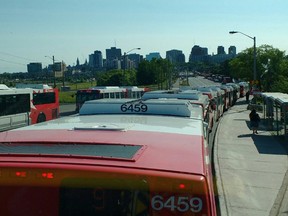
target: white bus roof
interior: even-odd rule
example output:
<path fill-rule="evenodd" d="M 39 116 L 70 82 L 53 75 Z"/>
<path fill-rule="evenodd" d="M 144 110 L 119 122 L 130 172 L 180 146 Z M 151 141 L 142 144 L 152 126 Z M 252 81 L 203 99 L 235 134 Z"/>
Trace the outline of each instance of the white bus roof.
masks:
<path fill-rule="evenodd" d="M 181 91 L 177 90 L 168 90 L 166 91 L 153 91 L 144 93 L 144 95 L 140 98 L 144 100 L 151 99 L 162 99 L 167 98 L 165 99 L 172 98 L 177 99 L 188 100 L 193 104 L 202 104 L 206 107 L 209 103 L 209 98 L 207 95 L 203 95 L 200 91 L 194 90 L 185 90 Z"/>
<path fill-rule="evenodd" d="M 13 95 L 18 94 L 30 94 L 34 91 L 33 90 L 28 88 L 26 89 L 20 89 L 12 88 L 8 88 L 8 89 L 1 91 L 0 90 L 0 95 L 8 95 L 15 94 Z"/>
<path fill-rule="evenodd" d="M 198 91 L 194 90 L 187 90 L 183 91 L 152 91 L 144 93 L 141 99 L 145 100 L 148 99 L 173 98 L 178 99 L 197 100 L 198 100 L 202 97 L 202 93 Z"/>
<path fill-rule="evenodd" d="M 39 89 L 52 89 L 52 87 L 46 84 L 31 84 L 17 83 L 16 86 L 16 88 L 24 88 Z"/>
<path fill-rule="evenodd" d="M 212 89 L 208 87 L 198 87 L 197 90 L 202 92 L 205 93 L 210 93 L 213 97 L 217 97 L 217 91 L 214 89 Z"/>
<path fill-rule="evenodd" d="M 80 115 L 107 114 L 130 114 L 153 115 L 161 115 L 174 116 L 194 118 L 198 119 L 202 119 L 202 108 L 198 105 L 193 104 L 186 100 L 182 100 L 171 98 L 173 99 L 156 99 L 142 100 L 120 99 L 105 99 L 86 101 L 79 111 Z"/>
<path fill-rule="evenodd" d="M 0 90 L 7 90 L 11 88 L 8 87 L 4 84 L 0 84 Z"/>
<path fill-rule="evenodd" d="M 95 90 L 100 89 L 123 89 L 118 86 L 95 86 L 88 89 L 94 89 L 92 90 L 97 89 Z"/>
<path fill-rule="evenodd" d="M 220 93 L 220 95 L 225 93 L 225 91 L 224 90 L 219 87 L 221 86 L 209 86 L 209 88 L 217 92 L 218 96 Z"/>

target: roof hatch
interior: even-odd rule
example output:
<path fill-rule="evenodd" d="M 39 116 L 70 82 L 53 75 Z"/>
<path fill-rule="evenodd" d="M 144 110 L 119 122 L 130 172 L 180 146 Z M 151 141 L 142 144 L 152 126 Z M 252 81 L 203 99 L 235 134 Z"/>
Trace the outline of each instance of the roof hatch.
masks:
<path fill-rule="evenodd" d="M 140 145 L 130 145 L 108 144 L 48 144 L 5 144 L 1 143 L 0 146 L 0 156 L 9 154 L 10 155 L 28 155 L 55 156 L 59 155 L 68 157 L 94 157 L 106 159 L 127 160 L 136 161 L 136 155 L 145 148 Z"/>

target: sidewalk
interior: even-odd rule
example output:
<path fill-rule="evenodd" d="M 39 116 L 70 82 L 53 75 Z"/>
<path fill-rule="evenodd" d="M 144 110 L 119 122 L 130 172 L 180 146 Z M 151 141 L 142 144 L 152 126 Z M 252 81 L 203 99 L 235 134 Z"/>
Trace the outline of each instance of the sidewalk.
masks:
<path fill-rule="evenodd" d="M 264 125 L 261 125 L 257 135 L 253 135 L 249 128 L 249 112 L 245 99 L 242 98 L 237 101 L 236 105 L 229 109 L 224 115 L 220 121 L 215 139 L 214 150 L 214 158 L 217 188 L 218 192 L 221 216 L 265 216 L 288 215 L 288 194 L 287 190 L 288 180 L 288 174 L 286 175 L 288 164 L 287 151 L 283 144 L 279 143 L 268 131 L 266 131 Z"/>

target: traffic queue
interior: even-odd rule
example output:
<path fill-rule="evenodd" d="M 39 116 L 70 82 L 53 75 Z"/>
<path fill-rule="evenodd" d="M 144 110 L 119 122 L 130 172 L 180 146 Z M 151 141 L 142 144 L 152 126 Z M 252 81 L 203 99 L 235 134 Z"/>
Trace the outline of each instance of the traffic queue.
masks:
<path fill-rule="evenodd" d="M 191 104 L 198 104 L 202 106 L 203 112 L 203 119 L 207 126 L 207 132 L 211 132 L 214 126 L 224 113 L 226 111 L 235 104 L 237 100 L 241 97 L 243 97 L 247 94 L 249 94 L 249 84 L 246 82 L 239 83 L 228 83 L 220 85 L 215 85 L 198 87 L 184 86 L 170 90 L 160 90 L 145 92 L 141 99 L 145 100 L 150 99 L 171 98 L 184 99 L 188 100 Z"/>

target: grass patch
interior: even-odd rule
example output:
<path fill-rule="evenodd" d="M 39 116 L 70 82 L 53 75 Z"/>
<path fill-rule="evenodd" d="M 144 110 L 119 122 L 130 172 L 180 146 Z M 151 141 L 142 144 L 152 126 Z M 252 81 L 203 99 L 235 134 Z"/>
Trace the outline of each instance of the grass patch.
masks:
<path fill-rule="evenodd" d="M 66 92 L 59 92 L 59 100 L 60 104 L 63 103 L 61 104 L 66 103 L 76 103 L 76 91 L 68 91 Z"/>

